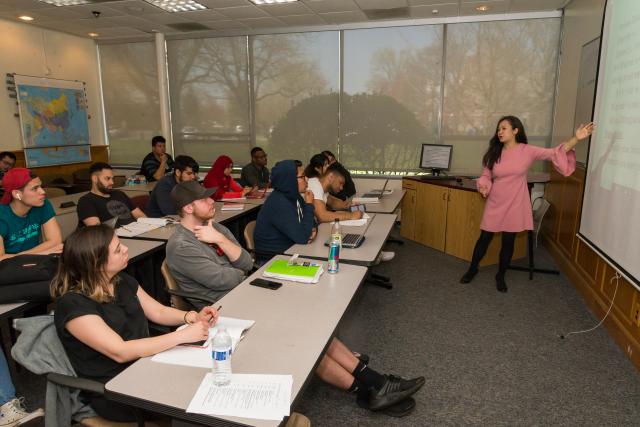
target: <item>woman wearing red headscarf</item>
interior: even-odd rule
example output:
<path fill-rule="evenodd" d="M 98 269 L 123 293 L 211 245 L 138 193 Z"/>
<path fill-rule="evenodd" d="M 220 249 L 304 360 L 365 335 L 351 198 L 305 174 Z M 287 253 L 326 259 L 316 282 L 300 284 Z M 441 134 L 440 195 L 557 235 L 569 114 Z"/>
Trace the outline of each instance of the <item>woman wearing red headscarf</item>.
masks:
<path fill-rule="evenodd" d="M 217 187 L 217 191 L 211 196 L 215 200 L 219 200 L 223 198 L 224 194 L 230 192 L 241 193 L 235 197 L 243 197 L 253 189 L 249 187 L 242 188 L 231 176 L 233 162 L 231 158 L 225 155 L 221 155 L 216 160 L 207 174 L 204 180 L 204 188 L 210 188 Z"/>

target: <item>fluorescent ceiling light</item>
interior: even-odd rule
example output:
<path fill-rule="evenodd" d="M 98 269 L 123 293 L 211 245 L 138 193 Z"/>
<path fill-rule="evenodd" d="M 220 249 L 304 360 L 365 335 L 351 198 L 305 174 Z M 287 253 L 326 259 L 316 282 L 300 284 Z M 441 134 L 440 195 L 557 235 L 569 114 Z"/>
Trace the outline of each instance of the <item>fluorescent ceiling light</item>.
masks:
<path fill-rule="evenodd" d="M 489 6 L 485 5 L 482 5 L 475 7 L 475 9 L 480 12 L 485 12 L 489 10 Z"/>
<path fill-rule="evenodd" d="M 89 4 L 93 3 L 92 1 L 88 0 L 40 0 L 38 1 L 42 2 L 56 6 L 71 6 Z"/>
<path fill-rule="evenodd" d="M 100 34 L 93 32 L 91 32 L 87 34 L 91 37 L 98 37 L 99 35 Z"/>
<path fill-rule="evenodd" d="M 146 2 L 164 10 L 170 12 L 185 12 L 202 10 L 206 10 L 208 8 L 203 5 L 193 0 L 145 0 Z"/>
<path fill-rule="evenodd" d="M 18 17 L 20 20 L 27 21 L 32 21 L 35 19 L 32 17 L 27 15 L 23 15 Z"/>
<path fill-rule="evenodd" d="M 252 2 L 257 5 L 282 4 L 285 3 L 290 3 L 300 1 L 298 0 L 249 0 Z"/>

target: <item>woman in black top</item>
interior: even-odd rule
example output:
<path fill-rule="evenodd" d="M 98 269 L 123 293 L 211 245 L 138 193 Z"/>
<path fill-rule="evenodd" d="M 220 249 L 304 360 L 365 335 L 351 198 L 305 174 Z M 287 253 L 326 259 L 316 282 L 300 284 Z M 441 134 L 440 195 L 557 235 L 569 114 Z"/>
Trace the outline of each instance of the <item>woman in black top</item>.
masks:
<path fill-rule="evenodd" d="M 77 230 L 67 239 L 57 274 L 51 285 L 52 296 L 56 301 L 54 321 L 58 335 L 78 376 L 106 383 L 139 358 L 153 355 L 183 343 L 199 341 L 208 338 L 208 328 L 217 321 L 218 313 L 211 307 L 205 307 L 198 313 L 194 311 L 186 312 L 162 305 L 148 295 L 131 276 L 121 273 L 128 263 L 128 249 L 119 240 L 112 229 L 104 224 Z M 109 420 L 123 422 L 136 421 L 138 417 L 133 409 L 107 400 L 103 396 L 84 396 L 99 415 Z M 188 323 L 186 328 L 157 337 L 149 337 L 147 319 L 162 325 L 173 326 Z"/>

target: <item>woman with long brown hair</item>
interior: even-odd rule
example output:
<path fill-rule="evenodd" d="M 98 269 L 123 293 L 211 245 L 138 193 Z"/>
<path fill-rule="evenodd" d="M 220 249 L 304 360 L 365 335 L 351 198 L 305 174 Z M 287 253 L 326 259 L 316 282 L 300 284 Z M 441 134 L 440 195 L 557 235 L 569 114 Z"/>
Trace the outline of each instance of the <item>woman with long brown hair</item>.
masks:
<path fill-rule="evenodd" d="M 99 225 L 79 229 L 67 238 L 57 273 L 51 285 L 51 292 L 56 304 L 54 319 L 57 333 L 78 376 L 105 383 L 121 372 L 135 360 L 161 352 L 177 345 L 207 339 L 209 327 L 217 322 L 218 312 L 211 307 L 205 307 L 198 313 L 194 311 L 186 312 L 162 305 L 147 294 L 132 277 L 122 272 L 128 262 L 128 248 L 119 241 L 112 228 L 105 225 Z M 110 401 L 101 396 L 85 395 L 86 400 L 99 415 L 111 421 L 126 422 L 139 420 L 139 413 L 127 406 Z M 147 319 L 160 325 L 173 326 L 188 324 L 186 328 L 160 336 L 149 337 Z"/>

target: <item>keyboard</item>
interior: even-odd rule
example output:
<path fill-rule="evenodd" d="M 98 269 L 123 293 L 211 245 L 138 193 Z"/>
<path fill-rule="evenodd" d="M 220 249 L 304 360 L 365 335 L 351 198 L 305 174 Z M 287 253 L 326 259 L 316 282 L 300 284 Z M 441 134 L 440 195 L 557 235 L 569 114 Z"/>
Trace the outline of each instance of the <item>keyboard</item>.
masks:
<path fill-rule="evenodd" d="M 342 244 L 345 245 L 349 245 L 351 246 L 356 244 L 357 242 L 362 236 L 359 234 L 347 233 L 349 234 L 344 235 L 342 239 Z"/>

